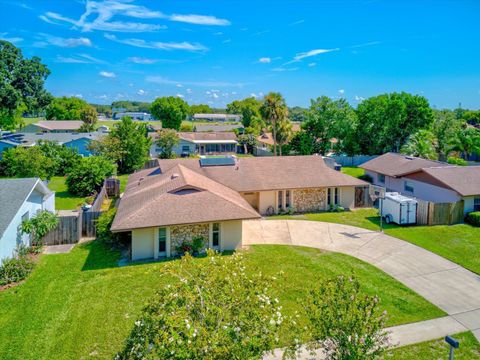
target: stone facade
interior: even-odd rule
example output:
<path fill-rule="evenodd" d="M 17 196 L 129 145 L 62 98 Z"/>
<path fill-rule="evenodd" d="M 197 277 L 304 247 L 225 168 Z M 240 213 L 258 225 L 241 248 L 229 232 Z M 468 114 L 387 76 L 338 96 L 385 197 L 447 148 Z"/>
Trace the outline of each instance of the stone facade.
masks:
<path fill-rule="evenodd" d="M 209 224 L 208 223 L 204 224 L 182 225 L 170 226 L 170 232 L 171 252 L 174 253 L 176 252 L 176 247 L 181 244 L 186 240 L 190 241 L 194 238 L 192 237 L 201 236 L 204 238 L 204 248 L 207 248 L 209 244 Z"/>
<path fill-rule="evenodd" d="M 296 212 L 308 212 L 324 210 L 326 209 L 326 200 L 327 188 L 314 188 L 312 189 L 308 189 L 294 190 L 293 195 L 293 205 Z"/>

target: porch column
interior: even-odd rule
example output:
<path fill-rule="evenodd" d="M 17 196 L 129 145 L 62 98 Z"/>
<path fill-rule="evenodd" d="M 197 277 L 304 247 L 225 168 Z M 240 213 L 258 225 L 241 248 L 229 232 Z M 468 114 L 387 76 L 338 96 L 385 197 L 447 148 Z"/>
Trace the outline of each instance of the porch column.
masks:
<path fill-rule="evenodd" d="M 158 259 L 159 248 L 158 237 L 159 231 L 157 227 L 155 227 L 153 233 L 153 257 L 154 259 Z"/>
<path fill-rule="evenodd" d="M 171 236 L 170 227 L 167 227 L 166 230 L 166 257 L 170 257 L 171 255 Z"/>

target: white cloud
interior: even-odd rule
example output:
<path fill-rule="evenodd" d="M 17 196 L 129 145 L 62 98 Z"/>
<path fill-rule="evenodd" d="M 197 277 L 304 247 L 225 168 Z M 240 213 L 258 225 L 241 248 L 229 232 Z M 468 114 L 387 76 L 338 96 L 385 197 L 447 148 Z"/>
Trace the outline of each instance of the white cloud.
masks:
<path fill-rule="evenodd" d="M 277 72 L 278 72 L 295 71 L 299 69 L 298 67 L 289 68 L 281 67 L 277 67 L 273 69 L 272 70 L 272 71 Z"/>
<path fill-rule="evenodd" d="M 308 67 L 315 67 L 316 65 L 316 63 L 314 62 L 312 62 L 308 64 Z"/>
<path fill-rule="evenodd" d="M 38 47 L 42 47 L 52 45 L 60 47 L 71 48 L 82 46 L 86 46 L 89 47 L 93 45 L 90 39 L 84 37 L 74 38 L 66 38 L 58 37 L 43 33 L 38 33 L 42 41 L 34 42 L 34 46 Z"/>
<path fill-rule="evenodd" d="M 179 83 L 178 84 L 177 82 L 176 87 L 181 88 L 183 87 L 183 85 Z"/>
<path fill-rule="evenodd" d="M 139 57 L 130 57 L 127 59 L 131 62 L 138 64 L 153 64 L 157 62 L 159 60 L 154 59 Z"/>
<path fill-rule="evenodd" d="M 213 98 L 217 99 L 219 96 L 217 93 L 212 93 Z"/>
<path fill-rule="evenodd" d="M 289 24 L 287 25 L 289 26 L 293 26 L 301 24 L 305 22 L 305 20 L 303 19 L 296 21 Z"/>
<path fill-rule="evenodd" d="M 169 16 L 169 20 L 174 21 L 187 23 L 201 25 L 227 26 L 231 24 L 230 21 L 212 16 L 198 15 L 192 14 L 188 15 L 174 14 Z"/>
<path fill-rule="evenodd" d="M 83 95 L 81 94 L 74 94 L 71 96 L 82 99 L 83 97 Z"/>
<path fill-rule="evenodd" d="M 223 32 L 217 32 L 212 35 L 214 35 L 218 36 L 223 35 Z"/>
<path fill-rule="evenodd" d="M 98 1 L 88 0 L 85 3 L 85 11 L 78 20 L 64 16 L 60 14 L 52 12 L 47 12 L 39 17 L 44 21 L 53 24 L 60 24 L 65 23 L 70 24 L 84 32 L 95 30 L 103 31 L 130 32 L 145 32 L 154 31 L 167 28 L 166 26 L 154 23 L 131 21 L 124 20 L 126 18 L 143 19 L 161 19 L 192 24 L 222 26 L 230 25 L 230 21 L 212 16 L 192 14 L 176 14 L 168 15 L 159 11 L 151 10 L 143 6 L 133 4 L 131 0 L 107 0 L 102 2 Z M 120 16 L 122 20 L 118 20 Z"/>
<path fill-rule="evenodd" d="M 21 42 L 24 40 L 22 37 L 14 36 L 8 36 L 8 33 L 6 32 L 2 32 L 4 33 L 0 33 L 0 39 L 6 41 L 13 43 L 13 44 Z"/>
<path fill-rule="evenodd" d="M 187 94 L 191 94 L 192 93 L 192 89 L 188 88 L 186 90 Z"/>
<path fill-rule="evenodd" d="M 66 57 L 58 55 L 56 59 L 56 62 L 63 63 L 67 63 L 80 64 L 78 63 L 89 64 L 93 63 L 102 64 L 106 64 L 106 62 L 102 60 L 96 58 L 87 54 L 76 54 L 76 55 L 68 57 Z"/>
<path fill-rule="evenodd" d="M 142 89 L 139 89 L 137 92 L 137 94 L 142 96 L 146 94 L 146 91 Z"/>
<path fill-rule="evenodd" d="M 223 40 L 222 43 L 229 43 L 233 40 L 229 39 L 225 39 L 227 40 Z"/>
<path fill-rule="evenodd" d="M 96 99 L 106 100 L 108 97 L 106 94 L 102 94 L 104 95 L 95 96 Z"/>
<path fill-rule="evenodd" d="M 299 61 L 303 59 L 321 54 L 328 53 L 334 51 L 338 51 L 339 49 L 340 48 L 335 48 L 333 49 L 314 49 L 309 51 L 296 54 L 296 55 L 294 58 L 295 61 Z"/>
<path fill-rule="evenodd" d="M 183 95 L 179 93 L 178 94 L 177 92 L 176 97 L 183 98 L 184 98 L 184 95 Z"/>
<path fill-rule="evenodd" d="M 340 96 L 343 96 L 345 94 L 345 90 L 343 89 L 339 89 L 338 92 Z"/>
<path fill-rule="evenodd" d="M 355 95 L 355 100 L 359 102 L 363 101 L 365 98 L 357 95 Z"/>
<path fill-rule="evenodd" d="M 368 42 L 351 46 L 349 47 L 352 48 L 358 48 L 372 46 L 377 45 L 382 43 L 379 41 L 370 41 L 372 42 Z"/>
<path fill-rule="evenodd" d="M 197 51 L 202 51 L 209 50 L 201 44 L 197 43 L 181 42 L 170 42 L 168 43 L 164 42 L 146 41 L 142 39 L 137 39 L 133 38 L 127 39 L 119 39 L 114 35 L 108 34 L 104 34 L 105 38 L 123 44 L 141 48 L 157 49 L 162 50 L 174 50 Z"/>
<path fill-rule="evenodd" d="M 271 58 L 269 57 L 261 57 L 258 61 L 261 63 L 271 63 Z"/>
<path fill-rule="evenodd" d="M 112 72 L 105 71 L 101 71 L 100 73 L 99 71 L 99 75 L 106 78 L 115 78 L 116 76 L 116 74 Z"/>

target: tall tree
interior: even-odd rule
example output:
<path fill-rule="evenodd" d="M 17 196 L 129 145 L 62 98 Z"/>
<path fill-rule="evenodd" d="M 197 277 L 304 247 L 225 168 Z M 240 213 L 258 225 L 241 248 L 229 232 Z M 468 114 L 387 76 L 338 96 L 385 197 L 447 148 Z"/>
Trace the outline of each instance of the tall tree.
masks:
<path fill-rule="evenodd" d="M 297 145 L 302 145 L 304 150 L 310 149 L 321 154 L 326 154 L 331 148 L 331 142 L 334 137 L 337 141 L 335 150 L 339 152 L 347 151 L 349 154 L 354 152 L 352 142 L 352 134 L 355 128 L 356 120 L 355 112 L 345 99 L 333 100 L 326 96 L 311 100 L 311 104 L 306 114 L 306 119 L 302 124 L 302 130 L 307 135 L 303 135 L 296 140 L 303 140 L 300 142 L 296 141 Z M 310 137 L 311 141 L 306 141 L 306 137 Z M 311 145 L 305 147 L 306 143 Z"/>
<path fill-rule="evenodd" d="M 435 150 L 435 137 L 431 131 L 423 129 L 411 135 L 405 145 L 401 147 L 401 152 L 408 155 L 424 158 L 424 159 L 437 160 L 439 156 Z"/>
<path fill-rule="evenodd" d="M 75 97 L 60 97 L 58 98 L 54 98 L 50 105 L 46 109 L 46 118 L 50 120 L 82 120 L 82 114 L 90 108 L 90 106 L 87 102 L 82 99 Z"/>
<path fill-rule="evenodd" d="M 427 99 L 422 96 L 409 94 L 402 92 L 381 95 L 364 100 L 357 108 L 358 122 L 356 136 L 361 152 L 368 155 L 379 154 L 390 151 L 398 152 L 401 147 L 405 144 L 409 136 L 421 129 L 427 129 L 431 126 L 433 119 L 433 113 L 430 107 Z"/>
<path fill-rule="evenodd" d="M 40 58 L 34 57 L 27 59 L 23 57 L 21 50 L 8 41 L 0 40 L 0 128 L 13 129 L 20 123 L 21 111 L 33 112 L 37 112 L 47 106 L 51 100 L 51 96 L 44 88 L 44 83 L 50 72 L 46 65 L 42 64 Z"/>
<path fill-rule="evenodd" d="M 480 130 L 473 127 L 466 127 L 457 132 L 456 136 L 452 139 L 451 144 L 451 150 L 455 151 L 459 151 L 463 156 L 466 161 L 473 153 L 480 153 Z"/>
<path fill-rule="evenodd" d="M 55 164 L 54 160 L 46 156 L 40 147 L 36 146 L 30 147 L 23 147 L 20 146 L 6 150 L 2 154 L 1 167 L 4 174 L 11 177 L 38 177 L 42 179 L 49 179 L 55 175 Z"/>
<path fill-rule="evenodd" d="M 212 113 L 213 111 L 210 107 L 209 105 L 205 104 L 192 104 L 194 105 L 190 105 L 189 112 L 190 115 L 199 114 L 205 114 Z"/>
<path fill-rule="evenodd" d="M 165 159 L 169 159 L 174 157 L 173 149 L 179 142 L 179 137 L 176 131 L 172 129 L 163 129 L 158 132 L 159 136 L 157 142 L 158 147 L 161 148 L 160 158 Z"/>
<path fill-rule="evenodd" d="M 80 115 L 83 122 L 83 123 L 80 129 L 81 132 L 91 132 L 95 130 L 95 127 L 97 123 L 98 117 L 98 116 L 97 112 L 95 108 L 91 106 L 89 106 L 83 110 L 82 111 Z"/>
<path fill-rule="evenodd" d="M 245 128 L 250 127 L 252 122 L 254 118 L 260 117 L 260 111 L 261 102 L 253 97 L 249 97 L 242 100 L 236 100 L 228 104 L 227 105 L 227 113 L 232 114 L 238 114 L 242 115 L 242 123 Z"/>
<path fill-rule="evenodd" d="M 457 119 L 454 112 L 450 110 L 442 110 L 440 111 L 434 111 L 434 120 L 432 126 L 432 132 L 435 138 L 434 147 L 440 161 L 447 161 L 448 153 L 450 149 L 450 145 L 455 136 L 457 132 L 461 130 L 462 121 Z"/>
<path fill-rule="evenodd" d="M 286 118 L 276 123 L 276 129 L 275 133 L 276 139 L 275 137 L 276 142 L 279 146 L 279 155 L 282 156 L 282 147 L 289 142 L 291 138 L 293 133 L 292 128 L 292 123 Z"/>
<path fill-rule="evenodd" d="M 260 112 L 262 116 L 265 121 L 270 127 L 272 129 L 272 133 L 274 145 L 274 155 L 277 156 L 277 138 L 276 134 L 277 130 L 277 123 L 287 118 L 288 114 L 288 109 L 284 99 L 280 93 L 271 92 L 265 96 L 262 104 L 260 108 Z"/>
<path fill-rule="evenodd" d="M 151 113 L 158 119 L 162 121 L 162 128 L 169 128 L 177 130 L 180 130 L 181 124 L 185 119 L 189 112 L 189 107 L 187 103 L 180 98 L 172 96 L 167 97 L 163 97 L 155 99 L 150 108 Z"/>
<path fill-rule="evenodd" d="M 123 174 L 130 173 L 142 167 L 149 158 L 149 152 L 151 141 L 147 136 L 147 129 L 145 124 L 141 123 L 135 122 L 129 117 L 123 117 L 119 123 L 114 125 L 114 127 L 108 135 L 101 140 L 92 142 L 91 149 L 97 154 L 101 155 L 110 160 L 117 163 L 118 171 Z"/>

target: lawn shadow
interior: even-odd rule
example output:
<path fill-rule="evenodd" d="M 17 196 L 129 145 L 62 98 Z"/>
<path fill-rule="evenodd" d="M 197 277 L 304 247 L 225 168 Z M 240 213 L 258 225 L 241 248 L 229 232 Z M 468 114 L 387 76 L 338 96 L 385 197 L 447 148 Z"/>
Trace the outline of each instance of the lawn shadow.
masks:
<path fill-rule="evenodd" d="M 366 219 L 377 226 L 379 231 L 380 229 L 380 216 L 367 216 Z M 387 224 L 384 220 L 382 225 L 384 230 L 387 229 L 392 229 L 399 228 L 400 226 L 396 224 Z"/>

